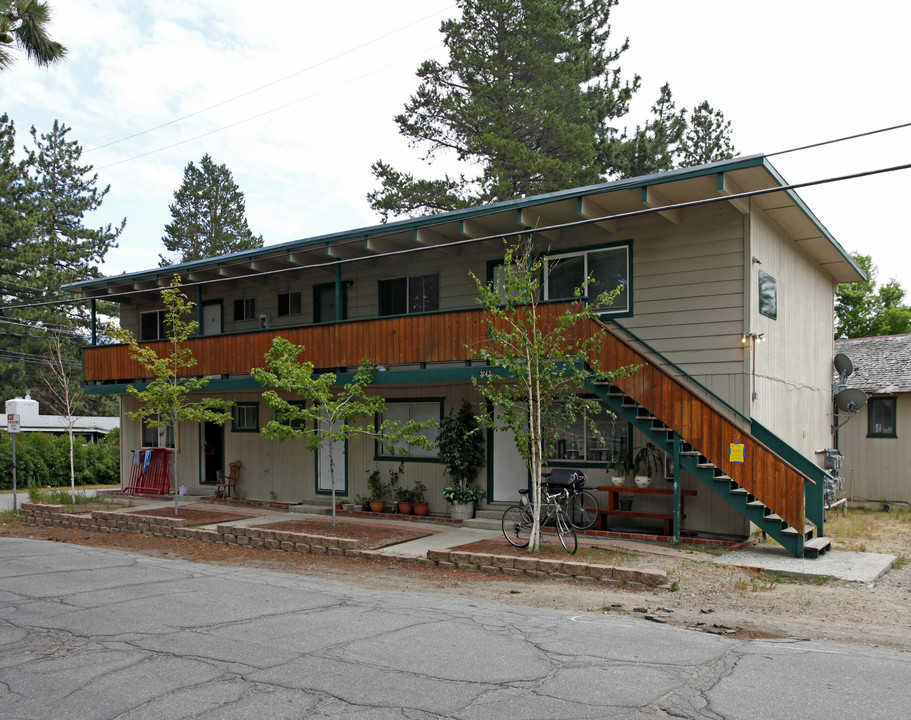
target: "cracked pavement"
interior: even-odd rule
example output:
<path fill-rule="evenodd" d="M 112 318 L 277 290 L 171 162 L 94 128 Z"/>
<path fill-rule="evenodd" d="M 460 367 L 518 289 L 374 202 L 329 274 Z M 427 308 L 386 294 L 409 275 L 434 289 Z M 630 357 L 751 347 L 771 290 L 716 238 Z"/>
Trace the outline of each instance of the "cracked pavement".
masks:
<path fill-rule="evenodd" d="M 606 614 L 575 614 L 437 594 L 367 591 L 332 580 L 142 556 L 121 551 L 0 537 L 0 714 L 5 720 L 215 718 L 450 718 L 803 718 L 810 714 L 830 718 L 905 718 L 910 697 L 911 653 L 793 640 L 738 640 Z"/>

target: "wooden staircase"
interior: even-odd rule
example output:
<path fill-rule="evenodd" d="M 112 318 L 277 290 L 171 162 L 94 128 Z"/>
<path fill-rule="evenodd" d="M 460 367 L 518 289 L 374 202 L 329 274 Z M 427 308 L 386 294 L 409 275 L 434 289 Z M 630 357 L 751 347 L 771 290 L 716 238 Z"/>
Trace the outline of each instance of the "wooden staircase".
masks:
<path fill-rule="evenodd" d="M 713 492 L 797 557 L 818 557 L 830 548 L 831 540 L 823 536 L 822 490 L 821 469 L 765 430 L 755 434 L 750 422 L 677 368 L 674 374 L 656 363 L 665 360 L 652 350 L 640 347 L 630 333 L 596 322 L 605 334 L 598 361 L 605 370 L 640 364 L 639 371 L 627 378 L 616 378 L 611 385 L 592 384 L 589 388 L 619 416 L 627 420 L 659 448 L 673 455 L 676 437 L 680 439 L 679 467 L 689 472 Z M 730 444 L 744 444 L 744 463 L 732 463 L 728 454 Z"/>

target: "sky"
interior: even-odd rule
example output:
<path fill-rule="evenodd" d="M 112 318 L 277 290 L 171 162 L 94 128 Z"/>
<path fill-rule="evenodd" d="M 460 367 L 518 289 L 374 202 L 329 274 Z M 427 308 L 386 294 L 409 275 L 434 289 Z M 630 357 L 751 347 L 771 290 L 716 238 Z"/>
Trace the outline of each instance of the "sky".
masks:
<path fill-rule="evenodd" d="M 51 35 L 69 48 L 66 61 L 47 70 L 22 59 L 0 75 L 0 109 L 16 122 L 18 146 L 30 143 L 29 127 L 45 133 L 58 118 L 84 148 L 83 161 L 94 165 L 101 186 L 111 185 L 102 208 L 87 221 L 92 227 L 128 219 L 118 247 L 108 253 L 101 272 L 108 275 L 154 268 L 164 247 L 160 239 L 186 165 L 207 153 L 228 167 L 245 196 L 248 225 L 270 245 L 379 223 L 365 196 L 377 186 L 369 166 L 380 159 L 424 177 L 435 174 L 398 133 L 394 118 L 417 87 L 416 69 L 425 58 L 446 59 L 439 24 L 458 11 L 453 0 L 352 0 L 336 5 L 311 1 L 251 5 L 249 0 L 53 0 Z M 611 16 L 616 44 L 629 37 L 630 47 L 618 63 L 627 77 L 639 74 L 642 84 L 624 124 L 644 123 L 661 86 L 669 81 L 678 106 L 691 108 L 706 99 L 731 121 L 738 154 L 771 153 L 911 121 L 911 99 L 905 91 L 911 5 L 889 1 L 787 0 L 741 3 L 728 0 L 622 0 Z M 872 255 L 881 282 L 896 277 L 911 294 L 911 253 L 902 199 L 911 196 L 911 170 L 801 189 L 804 201 L 846 250 Z M 806 182 L 909 163 L 910 128 L 776 157 L 771 161 L 788 182 Z"/>

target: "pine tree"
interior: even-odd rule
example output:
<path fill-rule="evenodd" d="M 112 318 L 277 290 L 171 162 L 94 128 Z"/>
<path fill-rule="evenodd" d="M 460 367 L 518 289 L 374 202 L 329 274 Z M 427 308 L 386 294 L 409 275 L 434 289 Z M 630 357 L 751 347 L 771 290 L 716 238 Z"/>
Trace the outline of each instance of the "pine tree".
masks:
<path fill-rule="evenodd" d="M 736 153 L 733 145 L 731 123 L 725 119 L 721 110 L 714 110 L 707 101 L 703 102 L 694 108 L 690 117 L 678 151 L 680 166 L 685 167 L 703 164 L 733 158 Z"/>
<path fill-rule="evenodd" d="M 62 59 L 66 54 L 66 49 L 61 43 L 51 40 L 47 33 L 47 25 L 50 20 L 50 8 L 48 3 L 35 0 L 0 0 L 0 71 L 13 63 L 13 56 L 5 46 L 15 44 L 31 60 L 40 66 L 47 66 Z"/>
<path fill-rule="evenodd" d="M 461 19 L 443 21 L 441 28 L 450 56 L 446 65 L 434 60 L 423 62 L 417 73 L 422 83 L 395 121 L 412 146 L 426 148 L 425 161 L 447 152 L 479 171 L 475 176 L 424 180 L 396 170 L 380 159 L 372 167 L 381 187 L 367 196 L 371 205 L 386 219 L 391 215 L 418 214 L 519 197 L 597 182 L 604 173 L 620 136 L 611 124 L 628 112 L 628 104 L 639 83 L 638 76 L 624 82 L 617 62 L 629 43 L 609 51 L 610 32 L 609 15 L 618 0 L 460 0 Z"/>
<path fill-rule="evenodd" d="M 192 161 L 186 166 L 181 186 L 174 194 L 175 202 L 169 206 L 173 220 L 165 226 L 165 235 L 161 238 L 166 250 L 173 254 L 172 258 L 160 255 L 160 267 L 222 255 L 263 246 L 263 236 L 254 236 L 250 230 L 245 215 L 245 199 L 225 164 L 216 165 L 209 154 L 205 154 L 197 167 Z"/>
<path fill-rule="evenodd" d="M 31 133 L 34 146 L 21 161 L 15 159 L 15 133 L 13 123 L 4 115 L 0 120 L 0 211 L 3 219 L 0 229 L 3 305 L 33 304 L 29 307 L 3 309 L 5 331 L 0 337 L 0 394 L 7 398 L 33 388 L 40 401 L 46 365 L 44 358 L 50 333 L 55 332 L 65 337 L 65 363 L 79 363 L 79 348 L 86 340 L 89 323 L 89 308 L 83 305 L 53 303 L 61 295 L 62 284 L 101 276 L 98 267 L 124 227 L 125 219 L 116 227 L 91 228 L 86 225 L 87 217 L 100 206 L 109 188 L 99 189 L 91 165 L 80 165 L 82 149 L 78 142 L 66 139 L 70 129 L 56 120 L 50 133 L 40 135 L 33 126 Z M 80 412 L 97 403 L 86 402 Z"/>
<path fill-rule="evenodd" d="M 621 177 L 635 177 L 669 170 L 675 167 L 679 147 L 687 128 L 686 111 L 677 111 L 669 84 L 665 84 L 661 89 L 658 100 L 652 107 L 652 118 L 647 121 L 644 126 L 637 126 L 630 137 L 624 131 L 620 141 L 613 144 L 612 166 Z"/>

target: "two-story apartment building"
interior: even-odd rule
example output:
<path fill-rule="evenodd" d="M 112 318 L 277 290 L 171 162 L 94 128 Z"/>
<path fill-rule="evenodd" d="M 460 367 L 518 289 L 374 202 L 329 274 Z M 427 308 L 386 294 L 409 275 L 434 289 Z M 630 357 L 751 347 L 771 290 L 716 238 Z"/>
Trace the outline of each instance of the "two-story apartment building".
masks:
<path fill-rule="evenodd" d="M 388 418 L 440 418 L 467 401 L 482 402 L 470 381 L 486 369 L 471 349 L 483 340 L 483 322 L 470 273 L 495 280 L 506 240 L 530 236 L 544 259 L 544 294 L 556 309 L 588 275 L 595 290 L 621 285 L 622 293 L 590 331 L 606 334 L 601 362 L 610 367 L 641 361 L 647 367 L 612 387 L 586 388 L 604 402 L 604 414 L 598 420 L 612 448 L 637 447 L 650 440 L 668 452 L 684 489 L 698 491 L 686 503 L 683 532 L 744 536 L 754 521 L 799 555 L 822 527 L 822 488 L 815 450 L 831 446 L 831 375 L 833 306 L 836 283 L 861 279 L 860 269 L 762 155 L 320 236 L 180 265 L 76 283 L 69 288 L 87 298 L 120 302 L 120 322 L 145 342 L 155 342 L 165 334 L 159 289 L 178 273 L 198 311 L 199 335 L 188 343 L 200 362 L 193 372 L 213 378 L 206 391 L 235 401 L 234 421 L 226 426 L 180 426 L 177 438 L 144 429 L 125 415 L 136 405 L 125 389 L 145 380 L 124 346 L 86 347 L 83 365 L 88 392 L 120 395 L 124 478 L 129 476 L 132 449 L 162 445 L 175 448 L 181 483 L 188 482 L 193 493 L 210 493 L 217 473 L 235 459 L 243 463 L 242 493 L 253 499 L 312 503 L 329 493 L 326 462 L 292 441 L 280 443 L 259 435 L 271 412 L 250 374 L 278 334 L 305 346 L 314 365 L 347 376 L 365 356 L 381 367 L 370 390 L 386 398 Z M 484 477 L 490 503 L 511 501 L 528 480 L 510 435 L 491 431 Z M 607 485 L 606 446 L 591 441 L 581 422 L 563 430 L 554 464 L 584 467 L 590 486 Z M 337 493 L 350 498 L 365 492 L 367 471 L 399 464 L 381 445 L 366 439 L 349 442 Z M 447 509 L 439 493 L 446 480 L 433 452 L 418 451 L 406 460 L 406 479 L 426 483 L 433 513 Z M 642 509 L 668 510 L 669 497 L 643 495 L 635 499 Z"/>

